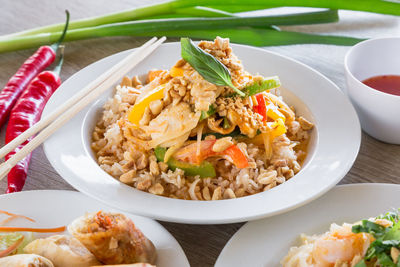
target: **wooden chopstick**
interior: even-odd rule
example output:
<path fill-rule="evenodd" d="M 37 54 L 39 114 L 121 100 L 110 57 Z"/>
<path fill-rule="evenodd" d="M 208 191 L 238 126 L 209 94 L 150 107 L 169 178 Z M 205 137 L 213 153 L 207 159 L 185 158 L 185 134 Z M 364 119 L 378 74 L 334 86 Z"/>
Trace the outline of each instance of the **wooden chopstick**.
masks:
<path fill-rule="evenodd" d="M 108 89 L 115 84 L 118 80 L 149 55 L 167 39 L 163 37 L 154 43 L 155 39 L 154 38 L 133 52 L 127 57 L 110 70 L 101 75 L 94 81 L 88 85 L 77 94 L 79 98 L 75 95 L 73 98 L 76 102 L 68 101 L 59 108 L 43 120 L 45 121 L 40 124 L 40 121 L 31 128 L 36 127 L 35 129 L 28 132 L 30 129 L 21 134 L 19 137 L 25 135 L 24 139 L 19 138 L 19 142 L 14 142 L 13 146 L 10 146 L 2 152 L 7 151 L 13 151 L 9 148 L 14 146 L 14 148 L 31 136 L 41 130 L 41 132 L 20 150 L 5 162 L 0 165 L 0 180 L 21 160 L 47 139 L 52 134 L 61 127 L 90 103 L 97 99 L 99 97 Z M 87 94 L 81 93 L 82 91 Z"/>
<path fill-rule="evenodd" d="M 0 158 L 2 158 L 12 151 L 30 137 L 34 135 L 43 129 L 56 119 L 66 112 L 69 109 L 86 95 L 99 86 L 103 81 L 107 79 L 127 62 L 129 62 L 135 58 L 142 51 L 154 43 L 158 38 L 154 37 L 133 52 L 126 58 L 114 66 L 94 80 L 83 89 L 73 96 L 62 105 L 49 115 L 47 117 L 43 118 L 31 127 L 7 144 L 0 149 Z"/>

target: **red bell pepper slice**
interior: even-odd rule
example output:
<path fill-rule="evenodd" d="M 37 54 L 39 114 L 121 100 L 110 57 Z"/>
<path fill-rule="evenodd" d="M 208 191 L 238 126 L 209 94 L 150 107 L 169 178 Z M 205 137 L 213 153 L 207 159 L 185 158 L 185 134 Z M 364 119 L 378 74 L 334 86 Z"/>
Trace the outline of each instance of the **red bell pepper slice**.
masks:
<path fill-rule="evenodd" d="M 266 102 L 263 94 L 261 93 L 256 95 L 255 95 L 257 102 L 257 106 L 253 106 L 253 110 L 257 113 L 261 115 L 263 117 L 263 121 L 266 121 L 267 119 L 267 113 Z"/>

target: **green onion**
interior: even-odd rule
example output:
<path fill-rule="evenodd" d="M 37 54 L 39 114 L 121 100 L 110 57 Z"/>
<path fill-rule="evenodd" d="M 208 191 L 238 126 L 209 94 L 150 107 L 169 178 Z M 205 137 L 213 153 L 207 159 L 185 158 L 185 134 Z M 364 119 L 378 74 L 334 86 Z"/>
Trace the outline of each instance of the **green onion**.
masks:
<path fill-rule="evenodd" d="M 223 129 L 229 129 L 231 126 L 228 119 L 225 117 L 223 119 Z"/>
<path fill-rule="evenodd" d="M 138 36 L 144 36 L 161 35 L 165 34 L 171 36 L 180 36 L 199 37 L 193 34 L 212 32 L 220 28 L 233 28 L 243 26 L 248 26 L 269 27 L 269 25 L 292 25 L 333 22 L 338 20 L 337 11 L 327 10 L 326 11 L 312 12 L 290 15 L 267 16 L 245 17 L 207 18 L 185 18 L 137 21 L 113 24 L 72 30 L 69 28 L 65 41 L 69 41 L 100 37 L 113 36 L 123 36 L 127 35 Z M 51 43 L 55 41 L 60 34 L 58 31 L 53 33 L 46 33 L 28 36 L 0 38 L 0 53 L 4 52 L 30 48 Z M 212 37 L 208 39 L 214 39 L 216 35 Z M 202 30 L 197 33 L 196 30 Z"/>
<path fill-rule="evenodd" d="M 217 18 L 186 18 L 188 23 L 191 23 L 195 29 L 200 27 L 205 29 L 207 27 L 229 28 L 233 26 L 257 26 L 261 27 L 269 25 L 302 25 L 326 23 L 337 22 L 339 18 L 337 10 L 327 9 L 328 10 L 309 12 L 304 12 L 293 14 L 258 16 L 243 16 L 245 17 L 234 16 L 234 14 L 225 12 Z M 176 18 L 176 14 L 172 15 L 165 15 L 171 18 Z M 213 14 L 214 16 L 218 13 L 208 13 L 209 15 Z M 158 17 L 151 18 L 154 19 L 163 19 Z M 168 30 L 165 26 L 161 29 Z M 175 22 L 180 23 L 179 18 Z M 205 11 L 207 9 L 201 8 L 201 10 Z M 130 23 L 135 25 L 135 21 Z M 184 14 L 190 16 L 190 13 Z M 136 21 L 137 24 L 142 22 Z M 153 22 L 157 21 L 149 21 L 149 23 Z"/>
<path fill-rule="evenodd" d="M 400 3 L 395 1 L 375 0 L 300 0 L 245 0 L 247 1 L 239 0 L 218 1 L 214 0 L 177 0 L 177 4 L 181 7 L 198 5 L 199 6 L 205 6 L 230 12 L 239 12 L 263 9 L 275 7 L 287 7 L 291 6 L 296 7 L 314 7 L 336 9 L 340 9 L 378 13 L 392 15 L 400 15 Z"/>
<path fill-rule="evenodd" d="M 185 36 L 196 39 L 203 39 L 214 40 L 217 35 L 226 38 L 230 38 L 231 42 L 263 47 L 264 46 L 272 46 L 298 44 L 324 44 L 350 46 L 362 41 L 366 39 L 341 36 L 323 35 L 283 31 L 278 31 L 270 29 L 238 28 L 236 29 L 223 29 L 201 30 L 190 30 L 158 31 L 152 31 L 136 33 L 132 32 L 123 32 L 115 33 L 115 36 L 131 35 L 149 37 L 155 36 L 160 37 L 164 36 L 169 37 L 178 37 Z M 0 40 L 0 53 L 31 48 L 53 43 L 61 33 L 58 32 L 53 34 L 40 34 L 32 36 L 20 37 L 4 40 Z M 69 31 L 64 41 L 71 41 L 99 37 L 103 37 L 110 36 L 102 32 L 88 32 L 85 30 L 78 30 L 74 31 Z"/>
<path fill-rule="evenodd" d="M 204 11 L 189 8 L 201 6 L 212 8 L 227 12 L 239 12 L 263 9 L 274 7 L 289 6 L 326 8 L 335 9 L 343 9 L 359 11 L 363 11 L 393 15 L 400 15 L 400 3 L 392 1 L 374 0 L 306 0 L 246 0 L 244 5 L 243 0 L 216 1 L 218 0 L 176 0 L 162 3 L 119 12 L 101 16 L 73 21 L 70 24 L 70 29 L 84 28 L 107 24 L 148 18 L 166 15 L 175 15 L 179 16 L 179 12 L 184 12 L 190 10 L 192 16 L 204 16 Z M 41 33 L 57 32 L 62 30 L 63 23 L 41 27 L 9 35 L 6 37 L 30 35 Z"/>
<path fill-rule="evenodd" d="M 197 30 L 191 32 L 190 37 L 192 38 L 207 39 L 212 40 L 218 35 L 230 38 L 231 42 L 259 46 L 275 46 L 280 45 L 303 44 L 321 44 L 344 45 L 353 45 L 366 39 L 354 38 L 350 37 L 326 35 L 311 34 L 285 31 L 277 31 L 265 29 L 222 29 L 220 30 L 213 30 L 208 32 Z M 177 31 L 173 32 L 166 32 L 165 36 L 170 37 L 177 36 L 181 36 L 184 34 Z"/>
<path fill-rule="evenodd" d="M 129 35 L 149 37 L 155 36 L 160 37 L 164 36 L 169 37 L 177 37 L 186 36 L 192 38 L 213 40 L 217 35 L 226 38 L 230 38 L 231 42 L 263 47 L 264 46 L 272 46 L 298 44 L 324 44 L 350 46 L 362 41 L 366 39 L 341 36 L 323 35 L 283 31 L 278 31 L 270 29 L 238 28 L 236 29 L 223 29 L 201 30 L 189 30 L 157 31 L 140 32 L 140 33 L 122 31 L 114 34 L 114 36 L 120 36 Z M 32 36 L 18 37 L 4 40 L 0 40 L 0 53 L 31 48 L 53 43 L 61 33 L 58 32 L 53 34 L 40 34 Z M 103 32 L 92 32 L 84 30 L 69 31 L 64 42 L 99 37 L 103 37 L 110 36 Z"/>
<path fill-rule="evenodd" d="M 174 14 L 176 9 L 181 5 L 186 7 L 190 7 L 190 5 L 186 5 L 180 4 L 176 1 L 169 1 L 159 4 L 146 6 L 124 11 L 120 12 L 117 12 L 101 16 L 82 19 L 70 22 L 69 29 L 75 29 L 89 27 L 133 20 L 144 19 L 151 16 L 156 16 L 168 14 Z M 15 35 L 22 36 L 31 35 L 35 34 L 57 32 L 62 30 L 64 23 L 60 23 L 32 29 L 9 35 L 6 37 L 17 36 Z M 194 6 L 199 6 L 195 4 Z"/>
<path fill-rule="evenodd" d="M 164 18 L 193 17 L 233 17 L 236 15 L 235 14 L 220 10 L 207 7 L 197 6 L 193 7 L 177 9 L 174 14 L 169 14 L 161 15 L 146 17 L 146 19 L 160 19 Z"/>
<path fill-rule="evenodd" d="M 217 112 L 217 111 L 214 105 L 211 104 L 209 107 L 208 111 L 201 111 L 201 115 L 199 119 L 199 121 L 201 121 L 211 116 Z"/>
<path fill-rule="evenodd" d="M 162 32 L 149 32 L 145 34 L 140 34 L 140 36 L 157 36 L 176 37 L 187 36 L 191 38 L 214 40 L 217 35 L 225 38 L 230 38 L 231 42 L 263 47 L 264 46 L 293 45 L 291 44 L 325 44 L 351 46 L 366 39 L 341 36 L 325 35 L 312 34 L 286 31 L 279 31 L 268 29 L 240 28 L 236 29 L 222 29 L 200 30 L 185 31 L 181 30 Z M 0 53 L 1 51 L 1 42 L 0 44 Z"/>

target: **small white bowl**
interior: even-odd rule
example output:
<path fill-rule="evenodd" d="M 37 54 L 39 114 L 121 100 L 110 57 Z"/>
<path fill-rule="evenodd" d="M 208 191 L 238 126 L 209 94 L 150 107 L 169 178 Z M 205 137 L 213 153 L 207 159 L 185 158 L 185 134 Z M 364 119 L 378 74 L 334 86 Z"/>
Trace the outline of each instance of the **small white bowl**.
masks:
<path fill-rule="evenodd" d="M 400 75 L 400 37 L 391 37 L 389 38 L 381 38 L 364 41 L 354 46 L 347 52 L 344 65 L 347 84 L 348 94 L 356 109 L 363 129 L 367 133 L 377 139 L 389 143 L 396 144 L 400 144 L 400 104 L 400 96 L 385 93 L 372 88 L 362 83 L 362 81 L 373 76 L 384 75 Z"/>

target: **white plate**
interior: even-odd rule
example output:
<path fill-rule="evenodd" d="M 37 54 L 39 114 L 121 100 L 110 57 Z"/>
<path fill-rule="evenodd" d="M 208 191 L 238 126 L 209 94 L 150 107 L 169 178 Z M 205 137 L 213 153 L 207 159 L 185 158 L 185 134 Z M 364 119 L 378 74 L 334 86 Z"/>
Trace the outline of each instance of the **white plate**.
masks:
<path fill-rule="evenodd" d="M 0 195 L 0 209 L 30 217 L 37 221 L 34 223 L 20 219 L 12 222 L 12 225 L 18 226 L 47 228 L 48 227 L 57 227 L 67 225 L 76 218 L 81 216 L 88 212 L 95 212 L 100 210 L 109 211 L 117 211 L 78 192 L 57 190 L 39 190 L 37 191 L 27 191 L 3 195 Z M 156 263 L 157 267 L 163 267 L 190 266 L 188 261 L 182 249 L 179 244 L 171 234 L 157 222 L 151 219 L 146 218 L 129 214 L 126 214 L 135 224 L 154 244 L 157 250 L 157 259 Z"/>
<path fill-rule="evenodd" d="M 278 263 L 287 253 L 290 247 L 295 245 L 299 245 L 299 236 L 302 232 L 308 235 L 324 233 L 329 230 L 329 226 L 333 223 L 341 224 L 345 222 L 352 223 L 358 220 L 377 216 L 400 207 L 400 185 L 386 184 L 355 184 L 347 185 L 337 186 L 325 195 L 312 203 L 288 213 L 270 218 L 250 222 L 246 224 L 231 238 L 222 251 L 217 260 L 215 267 L 220 267 L 237 266 L 235 267 L 248 266 L 258 267 L 260 266 L 269 267 L 282 266 Z"/>
<path fill-rule="evenodd" d="M 234 51 L 242 61 L 246 69 L 251 73 L 259 73 L 266 76 L 279 75 L 284 87 L 290 89 L 281 91 L 288 103 L 295 106 L 298 112 L 313 121 L 317 127 L 313 131 L 310 152 L 302 171 L 287 182 L 269 191 L 238 199 L 203 202 L 204 201 L 187 201 L 161 197 L 140 191 L 121 183 L 102 170 L 98 165 L 90 148 L 91 133 L 102 109 L 102 105 L 113 92 L 113 88 L 99 100 L 85 109 L 72 119 L 45 142 L 44 149 L 50 162 L 63 178 L 78 190 L 98 200 L 123 210 L 165 221 L 206 224 L 236 222 L 256 219 L 284 212 L 304 204 L 318 197 L 335 185 L 348 172 L 356 157 L 359 149 L 361 132 L 357 116 L 352 106 L 343 93 L 334 84 L 321 74 L 301 63 L 265 50 L 241 45 L 232 45 Z M 125 57 L 129 52 L 125 51 L 103 59 L 83 69 L 62 84 L 49 101 L 44 111 L 44 117 L 96 77 Z M 130 73 L 133 74 L 143 74 L 154 68 L 168 69 L 180 58 L 180 43 L 169 43 L 163 45 Z"/>

